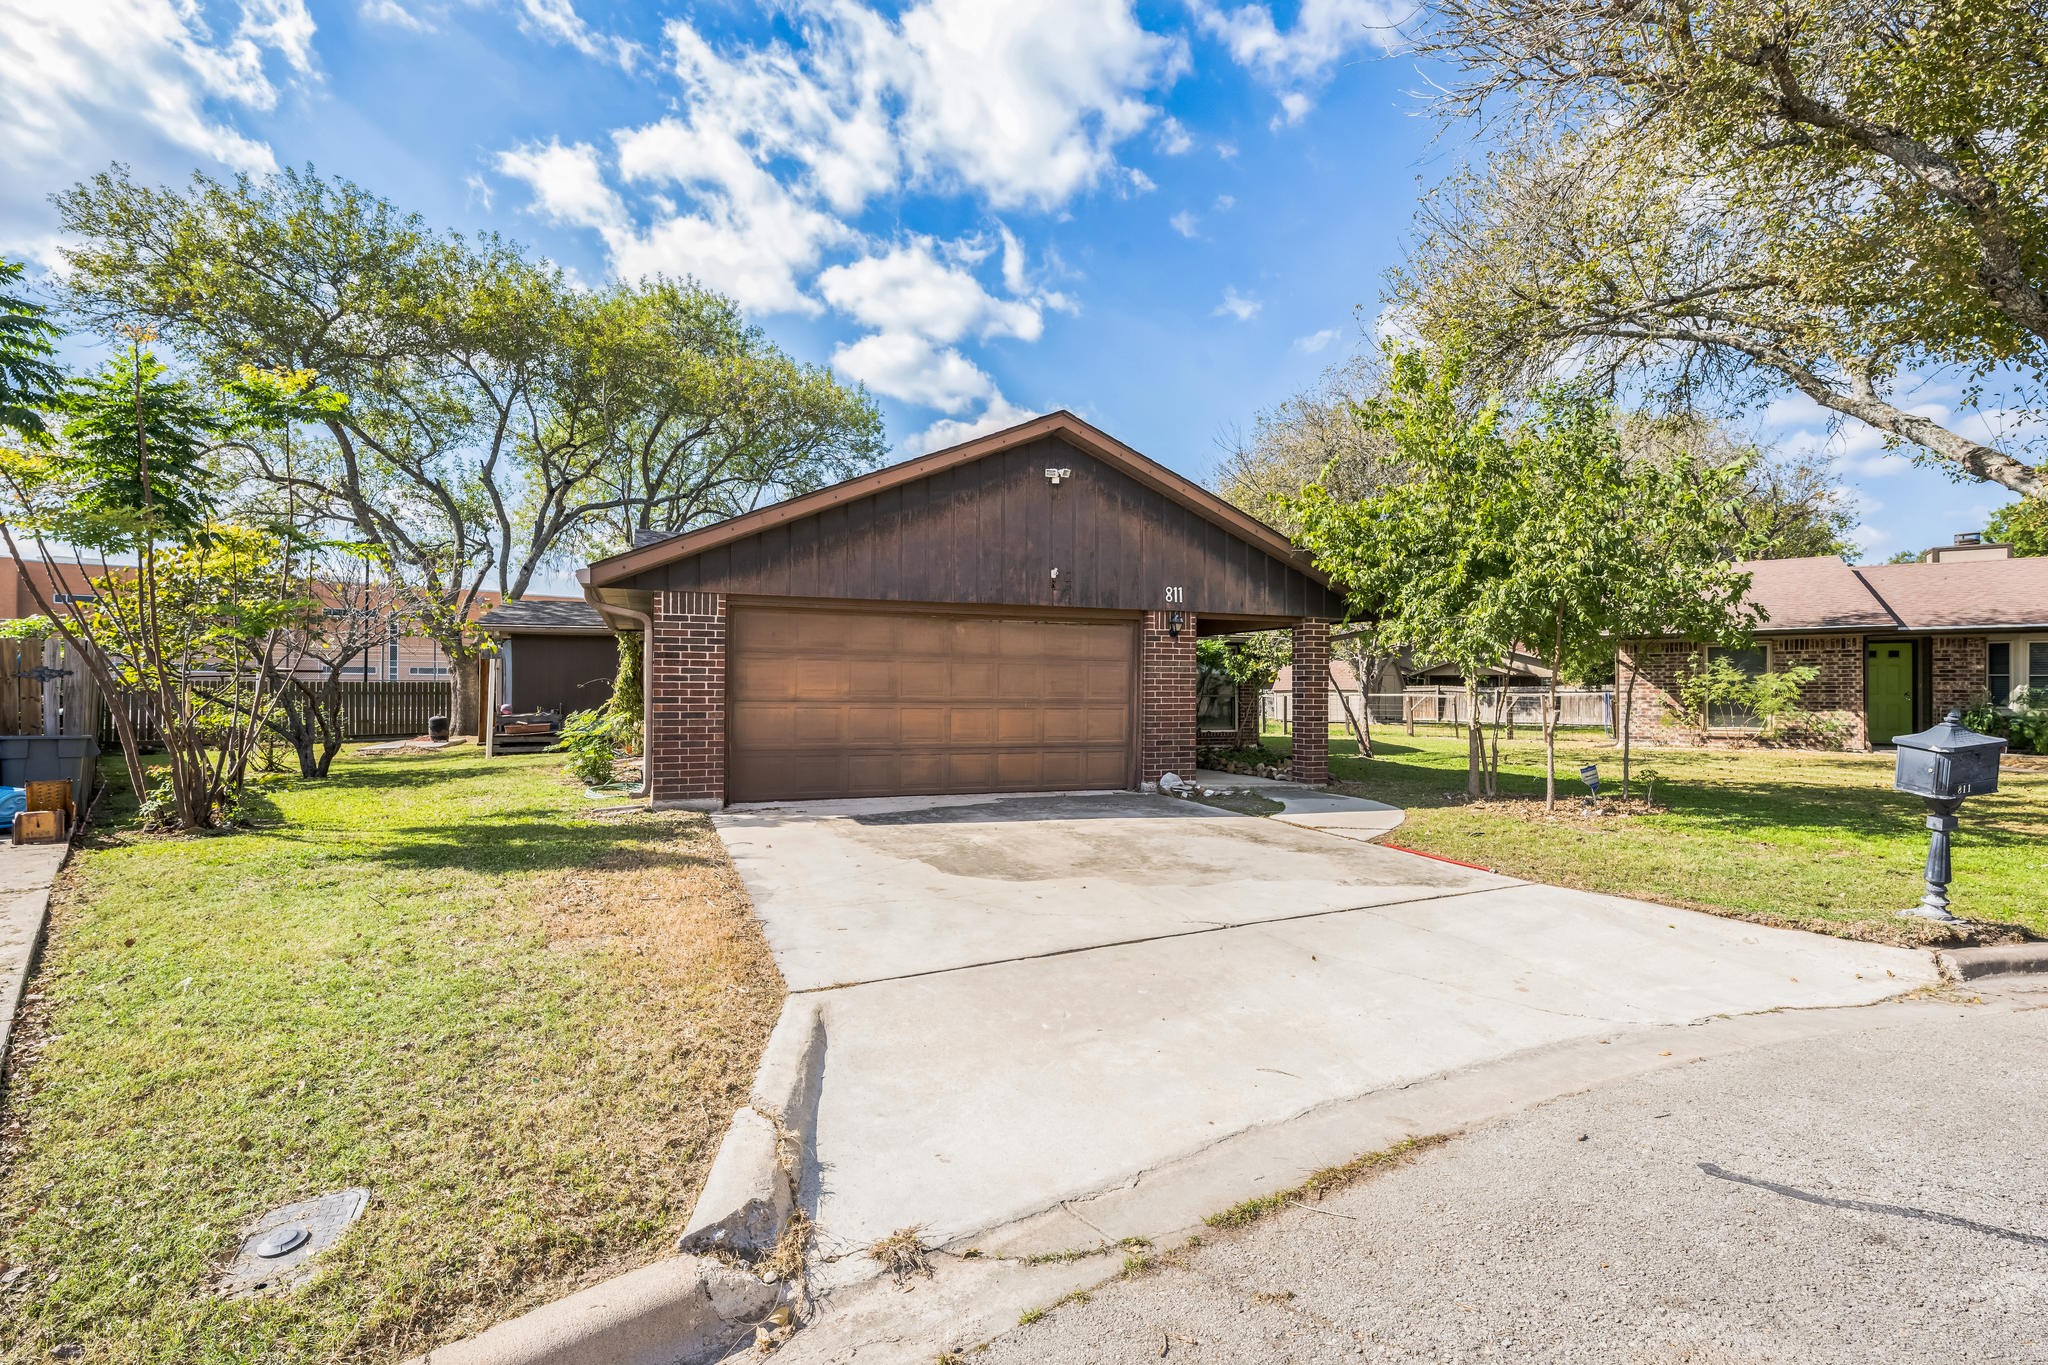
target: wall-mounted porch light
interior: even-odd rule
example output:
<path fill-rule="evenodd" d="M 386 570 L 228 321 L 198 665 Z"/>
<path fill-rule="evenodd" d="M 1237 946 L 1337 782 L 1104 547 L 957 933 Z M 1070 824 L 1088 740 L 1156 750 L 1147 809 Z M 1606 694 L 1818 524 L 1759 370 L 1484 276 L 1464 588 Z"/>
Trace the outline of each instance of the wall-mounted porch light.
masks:
<path fill-rule="evenodd" d="M 1168 614 L 1167 621 L 1167 626 L 1170 639 L 1177 640 L 1185 624 L 1185 616 L 1183 612 L 1173 611 Z"/>

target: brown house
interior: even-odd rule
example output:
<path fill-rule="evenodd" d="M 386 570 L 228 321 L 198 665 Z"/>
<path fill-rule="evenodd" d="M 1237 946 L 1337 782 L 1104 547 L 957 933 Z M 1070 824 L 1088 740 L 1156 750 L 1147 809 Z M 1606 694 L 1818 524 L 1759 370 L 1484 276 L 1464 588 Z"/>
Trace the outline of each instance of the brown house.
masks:
<path fill-rule="evenodd" d="M 1059 413 L 592 564 L 580 574 L 588 600 L 614 627 L 645 631 L 650 801 L 663 805 L 889 795 L 1137 788 L 1195 763 L 1197 635 L 1291 628 L 1296 666 L 1321 675 L 1340 598 L 1285 536 L 1069 414 Z M 1325 726 L 1303 722 L 1293 764 L 1301 781 L 1327 781 Z"/>
<path fill-rule="evenodd" d="M 1766 614 L 1753 647 L 1729 650 L 1680 640 L 1654 641 L 1633 647 L 1642 668 L 1634 686 L 1634 732 L 1644 737 L 1669 728 L 1680 679 L 1718 657 L 1749 673 L 1810 664 L 1820 671 L 1801 699 L 1804 709 L 1837 718 L 1848 747 L 1865 749 L 1934 723 L 1945 711 L 1988 697 L 1999 705 L 2012 705 L 2031 689 L 2048 689 L 2048 558 L 2012 558 L 2007 548 L 1966 539 L 1912 563 L 1858 567 L 1834 557 L 1755 561 L 1738 566 L 1752 575 L 1750 598 Z M 1755 719 L 1731 711 L 1708 716 L 1708 734 L 1735 738 L 1755 731 Z"/>

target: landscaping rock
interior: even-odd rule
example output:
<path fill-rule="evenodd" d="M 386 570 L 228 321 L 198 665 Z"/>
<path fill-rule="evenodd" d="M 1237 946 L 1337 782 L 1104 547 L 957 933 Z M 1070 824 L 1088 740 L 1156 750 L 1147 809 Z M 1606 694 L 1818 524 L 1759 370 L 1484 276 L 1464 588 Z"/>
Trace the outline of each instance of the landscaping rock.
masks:
<path fill-rule="evenodd" d="M 775 1248 L 793 1208 L 792 1186 L 780 1156 L 780 1131 L 775 1123 L 749 1107 L 736 1111 L 678 1247 L 685 1252 L 720 1251 L 750 1259 L 767 1254 Z"/>

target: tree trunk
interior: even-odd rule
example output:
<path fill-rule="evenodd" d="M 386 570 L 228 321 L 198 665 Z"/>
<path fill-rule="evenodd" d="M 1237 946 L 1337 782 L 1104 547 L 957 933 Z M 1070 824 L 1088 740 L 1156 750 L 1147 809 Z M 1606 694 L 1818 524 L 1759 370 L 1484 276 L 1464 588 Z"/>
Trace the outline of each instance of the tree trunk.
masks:
<path fill-rule="evenodd" d="M 1561 665 L 1563 626 L 1561 607 L 1556 616 L 1553 653 L 1550 663 L 1550 675 L 1546 685 L 1543 722 L 1543 739 L 1545 751 L 1545 812 L 1554 810 L 1555 800 L 1556 766 L 1555 741 L 1558 681 Z"/>
<path fill-rule="evenodd" d="M 1478 712 L 1478 683 L 1468 678 L 1465 684 L 1468 736 L 1468 772 L 1467 791 L 1469 796 L 1478 797 L 1484 794 L 1485 768 L 1486 763 L 1484 735 Z"/>
<path fill-rule="evenodd" d="M 1326 668 L 1326 675 L 1330 687 L 1337 696 L 1348 726 L 1357 742 L 1360 757 L 1366 759 L 1372 758 L 1369 735 L 1362 729 L 1358 720 L 1354 714 L 1347 696 L 1338 684 L 1333 671 Z"/>
<path fill-rule="evenodd" d="M 451 691 L 450 721 L 452 736 L 473 737 L 481 733 L 482 667 L 485 656 L 477 652 L 446 650 L 449 660 Z"/>

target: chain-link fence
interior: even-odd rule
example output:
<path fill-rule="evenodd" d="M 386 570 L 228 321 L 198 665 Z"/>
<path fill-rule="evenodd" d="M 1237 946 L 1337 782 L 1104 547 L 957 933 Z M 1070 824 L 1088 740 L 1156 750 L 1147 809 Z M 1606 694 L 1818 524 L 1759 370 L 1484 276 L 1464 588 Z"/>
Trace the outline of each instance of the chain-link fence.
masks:
<path fill-rule="evenodd" d="M 1332 729 L 1345 729 L 1345 701 L 1353 712 L 1377 726 L 1398 725 L 1405 729 L 1434 728 L 1461 730 L 1468 724 L 1468 696 L 1463 688 L 1411 688 L 1398 692 L 1329 691 L 1329 717 Z M 1479 723 L 1490 726 L 1497 721 L 1508 728 L 1541 728 L 1546 689 L 1539 687 L 1481 688 L 1477 695 Z M 1613 732 L 1615 712 L 1613 688 L 1591 689 L 1561 689 L 1556 693 L 1559 727 Z M 1267 692 L 1262 697 L 1262 717 L 1269 727 L 1277 725 L 1283 733 L 1291 733 L 1293 702 L 1291 693 Z"/>

